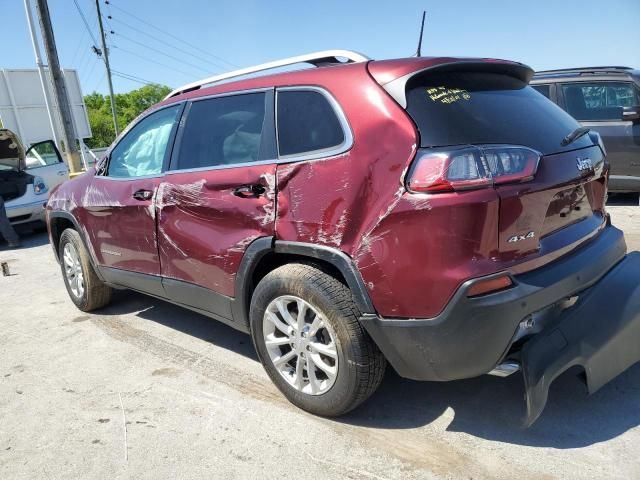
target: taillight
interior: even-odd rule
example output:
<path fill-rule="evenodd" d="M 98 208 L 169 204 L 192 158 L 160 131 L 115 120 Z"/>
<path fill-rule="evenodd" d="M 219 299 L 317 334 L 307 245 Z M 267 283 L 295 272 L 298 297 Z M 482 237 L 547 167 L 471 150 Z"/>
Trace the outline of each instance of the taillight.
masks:
<path fill-rule="evenodd" d="M 407 187 L 409 191 L 421 193 L 434 193 L 483 188 L 497 184 L 512 183 L 521 183 L 532 179 L 536 172 L 541 154 L 527 147 L 504 145 L 484 145 L 441 149 L 420 149 L 408 176 Z"/>

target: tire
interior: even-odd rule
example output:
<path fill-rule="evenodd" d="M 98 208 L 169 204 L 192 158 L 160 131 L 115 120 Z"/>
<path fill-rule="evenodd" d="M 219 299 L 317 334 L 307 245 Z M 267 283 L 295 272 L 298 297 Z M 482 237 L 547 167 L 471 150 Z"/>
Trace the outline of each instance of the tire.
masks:
<path fill-rule="evenodd" d="M 69 296 L 78 309 L 84 312 L 89 312 L 105 306 L 110 303 L 112 296 L 113 290 L 102 282 L 97 276 L 90 261 L 88 253 L 78 232 L 72 229 L 65 229 L 61 236 L 59 244 L 59 255 L 62 273 L 66 288 Z M 67 254 L 75 252 L 77 263 L 72 262 L 76 269 L 72 278 L 70 276 L 67 271 L 69 263 L 68 258 L 73 260 L 72 257 L 65 258 L 65 251 Z M 81 270 L 83 287 L 82 289 L 78 289 L 78 283 L 73 280 L 76 276 L 78 269 Z"/>
<path fill-rule="evenodd" d="M 369 398 L 381 383 L 386 367 L 386 359 L 359 322 L 360 313 L 347 286 L 315 266 L 304 264 L 289 264 L 278 268 L 267 274 L 258 284 L 251 300 L 250 317 L 251 334 L 259 359 L 273 382 L 289 401 L 300 408 L 316 415 L 331 417 L 345 414 Z M 289 315 L 289 322 L 283 322 L 276 326 L 278 320 L 287 320 L 281 309 L 284 304 Z M 302 309 L 305 313 L 303 322 L 299 323 L 298 313 Z M 276 368 L 276 362 L 291 359 Z M 300 365 L 302 373 L 298 377 L 297 370 Z M 284 333 L 285 326 L 289 334 Z"/>

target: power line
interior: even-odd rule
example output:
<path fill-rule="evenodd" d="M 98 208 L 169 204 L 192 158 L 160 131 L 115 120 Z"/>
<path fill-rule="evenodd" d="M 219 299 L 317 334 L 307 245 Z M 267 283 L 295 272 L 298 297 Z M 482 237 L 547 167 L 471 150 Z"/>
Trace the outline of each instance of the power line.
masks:
<path fill-rule="evenodd" d="M 213 54 L 172 34 L 169 32 L 160 28 L 145 20 L 113 4 L 108 0 L 106 0 L 105 3 L 131 17 L 151 27 L 160 32 L 164 35 L 168 36 L 206 55 L 216 59 L 234 68 L 240 68 L 239 66 L 228 61 L 223 58 Z"/>
<path fill-rule="evenodd" d="M 209 73 L 208 71 L 190 62 L 188 62 L 172 55 L 166 53 L 160 50 L 150 46 L 126 36 L 119 33 L 114 33 L 115 35 L 128 41 L 139 45 L 143 47 L 165 56 L 183 64 L 188 65 L 201 71 L 205 73 Z"/>
<path fill-rule="evenodd" d="M 147 85 L 153 84 L 157 84 L 157 82 L 153 82 L 134 75 L 123 73 L 125 72 L 120 72 L 116 70 L 112 70 L 113 74 L 122 78 L 132 81 Z"/>
<path fill-rule="evenodd" d="M 78 0 L 73 0 L 77 10 L 80 15 L 82 19 L 86 29 L 90 36 L 93 41 L 93 45 L 97 47 L 98 43 L 90 28 L 86 18 L 84 14 L 77 1 Z"/>
<path fill-rule="evenodd" d="M 123 48 L 118 45 L 113 45 L 112 43 L 112 47 L 126 53 L 134 56 L 148 62 L 153 63 L 179 73 L 188 78 L 192 78 L 192 76 L 185 73 L 179 70 L 175 70 L 174 67 L 158 61 L 138 54 L 127 49 Z"/>
<path fill-rule="evenodd" d="M 138 29 L 118 19 L 111 18 L 113 21 L 125 26 L 130 29 L 147 36 L 157 42 L 159 42 L 182 53 L 189 55 L 196 59 L 209 64 L 213 66 L 217 69 L 221 69 L 220 65 L 213 62 L 174 45 L 158 37 Z"/>

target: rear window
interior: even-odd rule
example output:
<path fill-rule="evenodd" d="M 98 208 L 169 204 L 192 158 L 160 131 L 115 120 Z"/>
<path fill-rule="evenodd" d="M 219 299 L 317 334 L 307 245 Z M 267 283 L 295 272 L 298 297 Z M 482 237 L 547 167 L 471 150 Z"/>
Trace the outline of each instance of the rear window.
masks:
<path fill-rule="evenodd" d="M 562 147 L 561 142 L 565 136 L 580 126 L 576 121 L 559 107 L 522 81 L 509 76 L 490 73 L 450 72 L 441 74 L 433 73 L 412 79 L 407 86 L 407 110 L 416 123 L 420 133 L 422 147 L 500 143 L 526 146 L 546 154 L 587 147 L 592 144 L 588 136 L 581 137 L 568 146 Z"/>

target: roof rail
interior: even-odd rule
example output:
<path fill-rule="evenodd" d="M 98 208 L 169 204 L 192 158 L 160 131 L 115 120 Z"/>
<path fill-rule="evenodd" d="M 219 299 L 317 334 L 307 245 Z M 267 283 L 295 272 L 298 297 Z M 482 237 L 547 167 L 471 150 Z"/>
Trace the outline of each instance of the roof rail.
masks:
<path fill-rule="evenodd" d="M 584 73 L 604 71 L 609 71 L 632 70 L 634 69 L 630 67 L 620 66 L 602 66 L 598 67 L 582 67 L 559 69 L 539 71 L 536 71 L 535 74 L 564 73 Z"/>
<path fill-rule="evenodd" d="M 368 57 L 357 52 L 346 50 L 327 50 L 283 59 L 257 65 L 206 78 L 201 80 L 184 85 L 170 92 L 165 99 L 211 84 L 237 77 L 243 76 L 258 72 L 301 63 L 308 63 L 317 67 L 332 64 L 363 62 L 370 60 Z M 347 62 L 341 62 L 338 58 L 346 58 Z"/>

